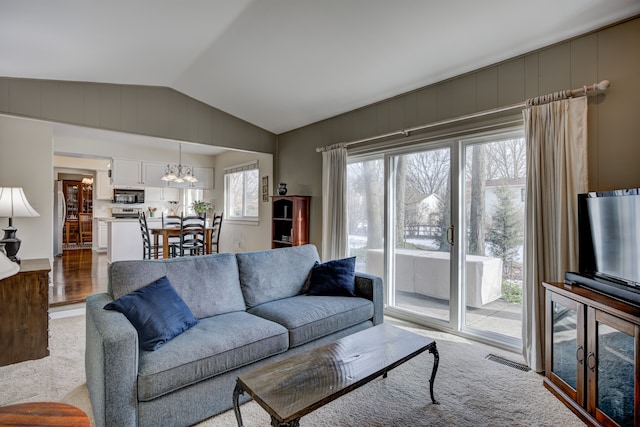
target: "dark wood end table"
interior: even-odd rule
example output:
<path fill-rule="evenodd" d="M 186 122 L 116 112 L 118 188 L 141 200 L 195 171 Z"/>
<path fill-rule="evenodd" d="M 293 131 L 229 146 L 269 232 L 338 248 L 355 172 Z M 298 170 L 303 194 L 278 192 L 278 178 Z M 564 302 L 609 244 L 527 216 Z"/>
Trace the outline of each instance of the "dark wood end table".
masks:
<path fill-rule="evenodd" d="M 233 394 L 233 404 L 238 426 L 242 427 L 243 423 L 238 402 L 240 395 L 246 392 L 264 409 L 270 414 L 272 426 L 287 427 L 297 427 L 301 417 L 380 376 L 387 377 L 387 372 L 427 350 L 434 355 L 434 363 L 430 381 L 430 396 L 433 403 L 438 404 L 434 397 L 433 386 L 439 362 L 439 354 L 434 340 L 387 324 L 381 324 L 338 340 L 318 348 L 267 365 L 239 376 Z"/>

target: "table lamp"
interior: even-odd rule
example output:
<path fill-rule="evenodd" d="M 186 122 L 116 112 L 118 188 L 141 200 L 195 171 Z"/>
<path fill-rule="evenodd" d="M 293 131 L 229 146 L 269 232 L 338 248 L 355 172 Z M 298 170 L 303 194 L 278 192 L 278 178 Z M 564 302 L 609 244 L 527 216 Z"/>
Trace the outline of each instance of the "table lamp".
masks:
<path fill-rule="evenodd" d="M 5 252 L 8 258 L 13 262 L 20 263 L 20 259 L 16 256 L 20 246 L 21 240 L 15 236 L 17 230 L 13 225 L 13 217 L 38 217 L 39 213 L 30 205 L 21 187 L 0 187 L 0 217 L 9 218 L 9 224 L 7 228 L 3 228 L 4 236 L 0 241 L 0 245 L 4 245 Z"/>

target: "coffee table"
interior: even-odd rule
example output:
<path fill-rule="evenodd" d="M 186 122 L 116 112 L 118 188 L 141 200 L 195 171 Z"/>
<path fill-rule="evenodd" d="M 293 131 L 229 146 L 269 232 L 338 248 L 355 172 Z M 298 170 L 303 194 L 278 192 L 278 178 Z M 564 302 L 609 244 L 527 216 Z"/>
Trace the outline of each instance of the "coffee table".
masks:
<path fill-rule="evenodd" d="M 434 355 L 434 364 L 429 382 L 431 399 L 434 404 L 438 404 L 434 397 L 433 387 L 439 361 L 439 356 L 435 341 L 429 338 L 383 323 L 317 348 L 264 366 L 239 376 L 233 394 L 233 406 L 239 427 L 243 426 L 238 400 L 240 395 L 246 392 L 264 409 L 270 414 L 272 426 L 287 427 L 297 427 L 301 417 L 380 376 L 386 377 L 388 371 L 427 350 Z"/>

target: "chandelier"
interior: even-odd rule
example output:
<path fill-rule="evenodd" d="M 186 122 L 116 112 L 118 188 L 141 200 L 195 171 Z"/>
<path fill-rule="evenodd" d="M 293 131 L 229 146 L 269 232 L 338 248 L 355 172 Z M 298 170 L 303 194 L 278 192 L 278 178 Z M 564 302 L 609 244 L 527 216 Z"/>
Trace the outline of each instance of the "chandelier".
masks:
<path fill-rule="evenodd" d="M 181 159 L 181 142 L 179 145 L 179 160 L 178 164 L 167 164 L 165 171 L 165 173 L 161 179 L 162 180 L 168 182 L 182 183 L 184 182 L 195 183 L 199 181 L 195 176 L 193 168 L 182 164 Z"/>

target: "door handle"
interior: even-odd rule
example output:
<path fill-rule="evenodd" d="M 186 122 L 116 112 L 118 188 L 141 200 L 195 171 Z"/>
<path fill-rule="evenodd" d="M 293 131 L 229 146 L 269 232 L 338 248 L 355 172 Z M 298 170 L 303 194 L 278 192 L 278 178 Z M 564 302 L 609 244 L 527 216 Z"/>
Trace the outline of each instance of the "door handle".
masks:
<path fill-rule="evenodd" d="M 454 246 L 455 243 L 454 238 L 454 225 L 450 225 L 447 230 L 447 239 L 448 243 L 452 246 Z"/>
<path fill-rule="evenodd" d="M 593 352 L 589 352 L 587 359 L 587 365 L 590 371 L 593 372 L 594 372 L 595 366 L 596 366 L 595 355 Z"/>
<path fill-rule="evenodd" d="M 576 351 L 576 358 L 579 364 L 582 365 L 583 363 L 583 361 L 584 349 L 582 345 L 579 345 Z"/>

